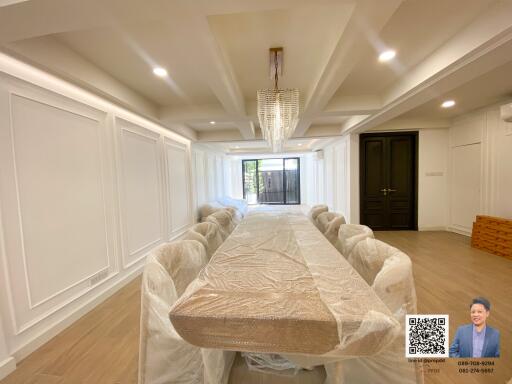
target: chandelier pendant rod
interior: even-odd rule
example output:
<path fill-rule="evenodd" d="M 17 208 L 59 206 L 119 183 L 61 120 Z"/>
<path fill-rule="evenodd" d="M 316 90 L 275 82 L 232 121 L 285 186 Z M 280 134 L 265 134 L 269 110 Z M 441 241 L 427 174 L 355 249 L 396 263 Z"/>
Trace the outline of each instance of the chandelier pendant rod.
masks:
<path fill-rule="evenodd" d="M 275 69 L 274 82 L 275 80 L 274 88 L 277 92 L 278 88 L 278 53 L 276 52 L 274 52 L 274 63 Z"/>

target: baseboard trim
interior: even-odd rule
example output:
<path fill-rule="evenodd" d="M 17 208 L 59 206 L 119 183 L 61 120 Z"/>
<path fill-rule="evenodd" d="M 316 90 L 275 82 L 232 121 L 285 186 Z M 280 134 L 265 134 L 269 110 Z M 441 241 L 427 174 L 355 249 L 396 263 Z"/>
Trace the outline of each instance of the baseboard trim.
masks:
<path fill-rule="evenodd" d="M 13 357 L 9 357 L 0 363 L 0 381 L 11 373 L 16 369 L 16 361 Z"/>
<path fill-rule="evenodd" d="M 418 231 L 446 231 L 447 229 L 447 227 L 445 226 L 423 226 L 418 228 Z"/>
<path fill-rule="evenodd" d="M 448 227 L 448 231 L 452 232 L 469 237 L 471 237 L 471 231 L 465 230 L 466 229 L 461 229 L 451 226 L 453 227 Z"/>
<path fill-rule="evenodd" d="M 35 337 L 14 351 L 12 354 L 15 360 L 19 362 L 33 352 L 71 325 L 80 318 L 100 304 L 126 285 L 139 276 L 142 272 L 144 265 L 142 264 L 126 275 L 121 279 L 109 285 L 92 298 L 87 301 L 81 306 L 71 313 L 58 321 L 41 332 Z"/>

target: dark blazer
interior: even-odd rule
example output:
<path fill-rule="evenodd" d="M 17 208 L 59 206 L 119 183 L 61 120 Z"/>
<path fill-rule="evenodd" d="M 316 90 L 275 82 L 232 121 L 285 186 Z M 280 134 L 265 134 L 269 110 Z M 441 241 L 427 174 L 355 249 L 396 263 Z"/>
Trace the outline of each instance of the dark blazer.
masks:
<path fill-rule="evenodd" d="M 473 354 L 473 324 L 469 324 L 461 326 L 458 328 L 453 342 L 450 347 L 449 352 L 449 357 L 471 358 Z M 482 358 L 487 357 L 500 357 L 500 336 L 499 331 L 486 325 L 485 336 L 482 352 Z"/>

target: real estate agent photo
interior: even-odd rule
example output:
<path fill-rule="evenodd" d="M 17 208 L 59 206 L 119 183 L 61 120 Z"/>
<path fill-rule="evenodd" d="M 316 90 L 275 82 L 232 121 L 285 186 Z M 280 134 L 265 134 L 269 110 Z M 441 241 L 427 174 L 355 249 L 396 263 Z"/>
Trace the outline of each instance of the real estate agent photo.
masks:
<path fill-rule="evenodd" d="M 491 303 L 485 298 L 481 297 L 473 298 L 470 309 L 471 324 L 462 325 L 457 329 L 454 340 L 449 349 L 449 356 L 459 358 L 496 358 L 500 356 L 500 335 L 499 331 L 487 325 L 487 320 L 490 314 Z"/>

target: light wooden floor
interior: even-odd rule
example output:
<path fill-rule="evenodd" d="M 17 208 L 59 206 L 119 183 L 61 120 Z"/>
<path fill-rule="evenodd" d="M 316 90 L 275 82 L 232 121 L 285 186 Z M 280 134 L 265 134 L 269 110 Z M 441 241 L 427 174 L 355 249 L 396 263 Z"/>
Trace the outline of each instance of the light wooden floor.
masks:
<path fill-rule="evenodd" d="M 439 369 L 438 373 L 431 371 L 426 366 L 425 383 L 430 384 L 461 383 L 467 384 L 480 383 L 504 383 L 512 377 L 512 261 L 507 259 L 477 250 L 470 247 L 470 238 L 447 232 L 377 232 L 375 237 L 400 249 L 410 256 L 412 260 L 418 301 L 418 312 L 425 314 L 449 314 L 450 342 L 455 334 L 457 327 L 470 322 L 469 305 L 473 297 L 484 296 L 491 301 L 491 315 L 488 320 L 489 325 L 499 330 L 501 334 L 501 359 L 488 359 L 488 361 L 495 361 L 494 374 L 459 374 L 458 359 L 446 359 L 445 363 L 430 364 L 430 369 L 434 370 Z"/>
<path fill-rule="evenodd" d="M 472 383 L 505 383 L 512 375 L 512 261 L 470 248 L 468 238 L 448 232 L 378 232 L 376 237 L 393 245 L 407 253 L 412 258 L 417 291 L 419 312 L 427 314 L 449 314 L 452 337 L 457 326 L 469 321 L 468 306 L 473 296 L 484 295 L 493 303 L 489 323 L 501 332 L 501 358 L 496 360 L 493 375 L 476 374 L 459 374 L 458 359 L 452 359 L 440 364 L 430 364 L 425 375 L 427 384 Z M 140 279 L 136 279 L 113 296 L 21 362 L 15 372 L 5 379 L 0 384 L 131 384 L 137 382 L 138 337 L 139 331 L 139 289 Z"/>

